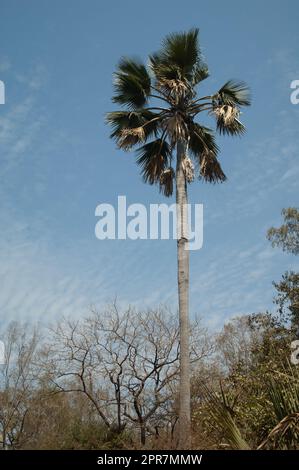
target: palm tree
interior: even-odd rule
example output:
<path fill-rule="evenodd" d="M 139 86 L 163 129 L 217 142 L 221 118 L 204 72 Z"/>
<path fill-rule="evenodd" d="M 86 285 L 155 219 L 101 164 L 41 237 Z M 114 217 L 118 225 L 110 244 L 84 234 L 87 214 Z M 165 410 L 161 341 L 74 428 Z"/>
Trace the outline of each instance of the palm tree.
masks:
<path fill-rule="evenodd" d="M 114 80 L 115 94 L 112 101 L 122 106 L 123 110 L 108 113 L 107 120 L 113 131 L 111 135 L 121 149 L 128 151 L 137 145 L 137 163 L 140 167 L 144 181 L 152 185 L 157 184 L 161 192 L 168 197 L 172 195 L 175 182 L 176 190 L 178 237 L 177 245 L 178 261 L 178 286 L 180 329 L 180 377 L 179 448 L 190 448 L 190 376 L 189 353 L 189 266 L 187 204 L 187 184 L 193 182 L 196 164 L 201 179 L 210 183 L 223 182 L 226 178 L 217 158 L 218 149 L 213 131 L 194 120 L 201 112 L 208 112 L 215 117 L 217 131 L 223 134 L 242 135 L 245 129 L 239 118 L 241 106 L 250 105 L 247 86 L 243 82 L 229 81 L 213 95 L 197 97 L 197 85 L 209 76 L 208 69 L 202 58 L 198 42 L 198 29 L 192 29 L 188 32 L 171 34 L 166 37 L 159 52 L 149 56 L 148 67 L 137 59 L 121 58 Z"/>

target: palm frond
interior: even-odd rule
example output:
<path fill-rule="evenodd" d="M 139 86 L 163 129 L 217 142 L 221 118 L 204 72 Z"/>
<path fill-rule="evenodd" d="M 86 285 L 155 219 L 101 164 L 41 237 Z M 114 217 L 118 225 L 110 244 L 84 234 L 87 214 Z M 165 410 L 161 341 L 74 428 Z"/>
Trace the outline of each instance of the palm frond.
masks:
<path fill-rule="evenodd" d="M 137 164 L 141 166 L 141 173 L 145 182 L 152 184 L 159 183 L 162 173 L 168 168 L 170 161 L 171 154 L 171 150 L 168 144 L 165 140 L 161 139 L 155 139 L 157 140 L 148 143 L 143 146 L 137 150 Z"/>
<path fill-rule="evenodd" d="M 189 124 L 189 133 L 190 137 L 189 142 L 189 148 L 195 158 L 199 158 L 201 154 L 205 151 L 211 151 L 216 156 L 219 150 L 215 140 L 215 135 L 212 129 L 191 121 Z"/>
<path fill-rule="evenodd" d="M 186 72 L 191 71 L 193 67 L 197 64 L 199 58 L 200 52 L 198 41 L 198 33 L 199 31 L 196 27 L 187 32 L 177 33 L 168 35 L 165 39 L 162 44 L 162 49 L 161 53 L 164 60 L 179 67 L 182 70 Z"/>
<path fill-rule="evenodd" d="M 299 411 L 286 416 L 274 427 L 263 442 L 258 446 L 258 450 L 264 449 L 268 444 L 273 448 L 273 440 L 274 442 L 274 447 L 278 448 L 284 443 L 283 441 L 287 434 L 293 435 L 298 443 L 299 427 Z"/>
<path fill-rule="evenodd" d="M 157 53 L 150 56 L 150 65 L 158 81 L 162 78 L 184 80 L 194 85 L 203 79 L 207 77 L 207 69 L 202 61 L 200 48 L 198 42 L 198 28 L 194 28 L 187 32 L 176 33 L 168 35 L 163 42 L 161 50 Z"/>
<path fill-rule="evenodd" d="M 145 140 L 145 135 L 144 128 L 141 126 L 134 128 L 123 129 L 120 134 L 120 136 L 118 140 L 118 143 L 119 147 L 125 150 L 128 150 L 138 143 L 144 142 Z"/>
<path fill-rule="evenodd" d="M 241 432 L 236 423 L 228 407 L 226 401 L 226 397 L 223 402 L 217 395 L 216 393 L 210 390 L 204 385 L 202 387 L 202 393 L 205 400 L 209 405 L 209 413 L 211 417 L 214 421 L 217 426 L 221 429 L 227 442 L 231 447 L 232 449 L 241 450 L 250 450 L 250 446 L 242 436 Z M 224 393 L 222 389 L 222 398 L 225 397 Z"/>
<path fill-rule="evenodd" d="M 173 193 L 173 183 L 175 178 L 175 174 L 173 169 L 174 168 L 170 167 L 164 170 L 161 174 L 160 179 L 160 192 L 166 196 L 166 197 L 170 197 Z"/>
<path fill-rule="evenodd" d="M 248 87 L 245 82 L 233 80 L 228 80 L 222 87 L 215 96 L 219 104 L 224 104 L 234 106 L 234 105 L 245 106 L 249 106 L 251 102 L 250 97 L 250 92 Z"/>
<path fill-rule="evenodd" d="M 207 65 L 203 64 L 201 64 L 195 66 L 193 71 L 192 74 L 192 78 L 191 80 L 192 86 L 196 86 L 199 83 L 209 77 L 209 71 Z"/>
<path fill-rule="evenodd" d="M 149 56 L 149 63 L 150 67 L 153 71 L 158 82 L 162 80 L 179 80 L 183 79 L 182 72 L 179 67 L 175 64 L 173 64 L 163 60 L 160 55 L 157 53 Z"/>
<path fill-rule="evenodd" d="M 228 124 L 224 124 L 223 118 L 219 118 L 221 119 L 217 119 L 217 122 L 216 127 L 220 134 L 226 135 L 225 134 L 233 136 L 238 135 L 243 135 L 246 131 L 246 129 L 244 125 L 237 119 L 236 119 L 232 122 Z"/>
<path fill-rule="evenodd" d="M 234 105 L 224 104 L 226 105 L 215 106 L 212 112 L 216 117 L 217 129 L 220 134 L 237 135 L 241 135 L 245 133 L 245 127 L 239 120 L 240 111 L 238 107 Z"/>
<path fill-rule="evenodd" d="M 191 123 L 189 126 L 190 133 L 189 148 L 197 163 L 198 163 L 200 175 L 204 181 L 211 183 L 224 182 L 226 177 L 217 158 L 218 148 L 213 131 L 205 126 L 202 126 L 196 123 Z"/>
<path fill-rule="evenodd" d="M 189 95 L 192 96 L 192 88 L 184 75 L 177 65 L 169 63 L 157 62 L 160 60 L 154 56 L 149 57 L 151 61 L 150 63 L 155 75 L 156 79 L 155 86 L 163 96 L 168 101 L 170 105 L 175 104 L 182 97 Z M 155 66 L 152 64 L 157 61 Z"/>
<path fill-rule="evenodd" d="M 210 151 L 201 153 L 200 162 L 200 175 L 204 181 L 211 183 L 223 182 L 227 179 L 225 175 L 217 158 L 213 152 Z"/>
<path fill-rule="evenodd" d="M 295 412 L 299 412 L 299 371 L 295 368 L 289 364 L 284 367 L 283 381 L 277 377 L 273 377 L 269 385 L 269 395 L 274 407 L 274 409 L 277 419 L 282 419 L 287 415 Z"/>
<path fill-rule="evenodd" d="M 158 120 L 159 114 L 150 111 L 146 109 L 140 109 L 142 110 L 130 111 L 118 111 L 107 113 L 106 118 L 107 123 L 111 126 L 113 131 L 110 136 L 112 138 L 116 140 L 117 144 L 123 147 L 120 143 L 123 139 L 125 130 L 131 130 L 142 127 L 144 134 L 144 136 L 135 132 L 131 136 L 131 146 L 135 145 L 144 140 L 146 140 L 152 136 L 156 136 L 158 131 Z M 143 138 L 140 140 L 140 136 Z M 129 141 L 129 134 L 128 139 Z"/>
<path fill-rule="evenodd" d="M 118 67 L 120 72 L 124 74 L 130 75 L 135 77 L 142 86 L 145 92 L 148 94 L 150 93 L 151 81 L 150 76 L 145 66 L 139 59 L 135 59 L 124 57 L 120 61 Z"/>
<path fill-rule="evenodd" d="M 276 448 L 287 449 L 297 448 L 297 444 L 299 439 L 299 371 L 289 364 L 283 368 L 283 372 L 277 373 L 277 376 L 272 377 L 268 386 L 269 398 L 273 408 L 273 411 L 278 422 L 263 442 L 259 446 L 260 449 L 268 446 Z"/>
<path fill-rule="evenodd" d="M 118 66 L 118 70 L 115 74 L 114 84 L 115 94 L 113 98 L 113 102 L 127 106 L 132 109 L 143 107 L 146 104 L 149 93 L 150 95 L 151 80 L 146 68 L 141 62 L 135 59 L 122 58 Z"/>

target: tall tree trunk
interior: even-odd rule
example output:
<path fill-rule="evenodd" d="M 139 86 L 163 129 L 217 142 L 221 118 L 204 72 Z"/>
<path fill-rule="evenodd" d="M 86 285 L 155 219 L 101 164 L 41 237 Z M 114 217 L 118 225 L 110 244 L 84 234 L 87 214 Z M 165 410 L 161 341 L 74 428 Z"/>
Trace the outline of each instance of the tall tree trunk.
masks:
<path fill-rule="evenodd" d="M 190 367 L 189 344 L 189 263 L 188 234 L 187 185 L 182 163 L 186 150 L 186 144 L 180 140 L 177 144 L 176 190 L 177 215 L 178 231 L 177 249 L 178 259 L 178 292 L 179 308 L 180 330 L 180 369 L 179 410 L 179 436 L 178 445 L 179 449 L 190 449 L 191 445 L 191 422 L 190 399 Z"/>

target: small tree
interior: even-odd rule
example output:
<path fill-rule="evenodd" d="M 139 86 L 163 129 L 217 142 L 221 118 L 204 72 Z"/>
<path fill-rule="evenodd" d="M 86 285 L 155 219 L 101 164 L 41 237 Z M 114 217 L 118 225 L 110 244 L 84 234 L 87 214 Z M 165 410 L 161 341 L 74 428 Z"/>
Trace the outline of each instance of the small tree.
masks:
<path fill-rule="evenodd" d="M 23 445 L 25 441 L 24 429 L 29 411 L 33 405 L 32 398 L 35 389 L 38 382 L 38 377 L 40 372 L 37 366 L 37 348 L 39 340 L 37 329 L 30 331 L 28 325 L 20 324 L 16 322 L 12 322 L 8 326 L 2 338 L 5 345 L 5 352 L 4 363 L 0 368 L 0 444 L 3 449 L 16 449 Z"/>
<path fill-rule="evenodd" d="M 272 227 L 268 230 L 267 235 L 268 239 L 272 242 L 272 246 L 277 246 L 283 249 L 283 251 L 289 252 L 295 254 L 299 254 L 299 212 L 297 208 L 292 208 L 290 207 L 282 210 L 282 215 L 284 219 L 284 224 L 277 228 Z"/>
<path fill-rule="evenodd" d="M 279 312 L 282 322 L 290 322 L 293 329 L 297 331 L 297 335 L 299 336 L 299 273 L 292 271 L 284 273 L 284 274 L 280 283 L 273 283 L 276 289 L 278 294 L 275 300 L 276 303 L 279 307 Z M 282 250 L 295 255 L 299 255 L 299 212 L 297 208 L 290 208 L 282 209 L 282 215 L 284 219 L 284 224 L 277 228 L 272 227 L 268 230 L 267 235 L 268 239 L 272 242 L 272 246 L 282 248 Z"/>

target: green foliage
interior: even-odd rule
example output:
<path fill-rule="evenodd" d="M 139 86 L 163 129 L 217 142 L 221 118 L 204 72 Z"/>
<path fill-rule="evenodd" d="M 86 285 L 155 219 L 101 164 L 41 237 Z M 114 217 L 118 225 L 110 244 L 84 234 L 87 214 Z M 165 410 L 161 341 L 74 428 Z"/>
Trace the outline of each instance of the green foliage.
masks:
<path fill-rule="evenodd" d="M 195 161 L 199 176 L 205 181 L 212 183 L 223 182 L 226 178 L 217 156 L 218 150 L 213 131 L 195 120 L 201 112 L 211 112 L 216 118 L 216 131 L 231 135 L 240 135 L 246 130 L 239 120 L 240 106 L 249 106 L 248 88 L 243 82 L 229 81 L 217 92 L 209 96 L 197 97 L 197 85 L 209 75 L 207 66 L 202 58 L 198 40 L 198 28 L 186 32 L 170 34 L 165 38 L 159 51 L 149 56 L 149 66 L 147 67 L 138 59 L 122 58 L 115 75 L 113 102 L 123 106 L 125 111 L 115 111 L 107 114 L 107 122 L 112 128 L 111 136 L 123 150 L 129 150 L 137 146 L 142 145 L 137 151 L 137 164 L 141 166 L 141 173 L 145 181 L 151 184 L 158 184 L 161 191 L 167 196 L 171 196 L 174 185 L 175 173 L 172 166 L 173 152 L 178 142 L 183 140 Z M 187 182 L 194 180 L 192 175 Z M 160 154 L 156 153 L 160 148 Z"/>
<path fill-rule="evenodd" d="M 244 440 L 238 427 L 232 415 L 232 411 L 230 407 L 226 396 L 221 386 L 220 388 L 222 399 L 214 392 L 203 386 L 203 396 L 206 400 L 210 415 L 214 422 L 222 431 L 225 439 L 232 449 L 246 450 L 250 450 L 249 444 Z"/>
<path fill-rule="evenodd" d="M 291 271 L 292 272 L 287 272 L 282 276 L 282 280 L 278 283 L 273 283 L 277 291 L 277 294 L 275 298 L 275 303 L 279 306 L 279 310 L 280 318 L 282 322 L 290 322 L 293 329 L 297 330 L 299 325 L 299 273 Z"/>
<path fill-rule="evenodd" d="M 145 182 L 152 184 L 159 182 L 161 176 L 170 164 L 171 151 L 167 142 L 161 139 L 156 140 L 146 144 L 142 147 L 138 149 L 138 156 L 137 163 L 141 166 L 142 170 L 142 174 Z"/>
<path fill-rule="evenodd" d="M 299 253 L 299 212 L 297 208 L 288 207 L 282 210 L 282 215 L 284 219 L 284 224 L 277 228 L 272 227 L 268 230 L 267 235 L 268 239 L 272 242 L 272 246 L 276 246 L 281 248 L 285 251 L 295 254 L 295 255 Z"/>
<path fill-rule="evenodd" d="M 217 350 L 223 354 L 222 363 L 224 367 L 220 370 L 218 378 L 210 383 L 208 387 L 200 382 L 197 392 L 202 399 L 194 411 L 194 420 L 200 419 L 208 441 L 213 441 L 216 448 L 227 447 L 234 449 L 256 448 L 281 449 L 298 449 L 299 413 L 299 369 L 289 363 L 290 345 L 292 338 L 291 330 L 282 324 L 274 317 L 269 314 L 259 314 L 241 318 L 234 320 L 226 325 L 219 337 Z M 219 355 L 217 361 L 222 361 Z"/>
<path fill-rule="evenodd" d="M 220 89 L 218 93 L 217 98 L 219 100 L 219 104 L 234 106 L 234 105 L 245 106 L 250 106 L 250 97 L 247 85 L 241 81 L 230 80 L 224 84 Z"/>
<path fill-rule="evenodd" d="M 276 304 L 280 307 L 278 311 L 282 322 L 290 322 L 293 329 L 299 330 L 299 273 L 291 271 L 292 272 L 287 272 L 282 276 L 282 280 L 278 283 L 274 283 L 277 293 L 275 300 Z M 273 227 L 268 230 L 267 235 L 268 239 L 272 242 L 272 247 L 280 247 L 285 251 L 297 255 L 299 252 L 299 212 L 297 208 L 288 207 L 282 210 L 282 215 L 285 223 L 278 228 Z"/>
<path fill-rule="evenodd" d="M 137 60 L 126 58 L 122 58 L 118 66 L 118 70 L 115 74 L 114 83 L 115 94 L 113 101 L 116 103 L 127 106 L 132 109 L 139 108 L 145 105 L 147 101 L 147 98 L 150 92 L 151 82 L 150 77 L 144 65 Z"/>
<path fill-rule="evenodd" d="M 208 73 L 207 66 L 202 62 L 200 49 L 198 43 L 198 36 L 199 30 L 197 29 L 192 29 L 188 32 L 169 34 L 164 40 L 162 44 L 162 49 L 157 53 L 150 56 L 150 65 L 156 77 L 160 80 L 166 79 L 183 80 L 189 81 L 190 85 L 198 83 L 203 79 L 207 78 Z"/>
<path fill-rule="evenodd" d="M 118 450 L 125 449 L 130 443 L 131 438 L 130 433 L 124 431 L 120 433 L 109 430 L 102 423 L 96 422 L 85 422 L 80 419 L 76 419 L 71 425 L 68 432 L 66 441 L 64 443 L 64 448 L 72 449 L 91 450 L 96 450 L 100 449 L 105 450 Z"/>
<path fill-rule="evenodd" d="M 287 364 L 282 371 L 277 371 L 270 379 L 268 387 L 269 398 L 273 408 L 273 412 L 277 423 L 266 438 L 261 444 L 259 448 L 291 449 L 298 449 L 299 435 L 299 373 L 296 367 Z"/>
<path fill-rule="evenodd" d="M 157 133 L 157 121 L 155 121 L 157 115 L 149 110 L 143 109 L 144 110 L 126 111 L 118 111 L 112 112 L 107 115 L 107 121 L 112 128 L 112 132 L 110 137 L 113 138 L 119 146 L 123 138 L 122 131 L 128 129 L 132 129 L 137 128 L 142 126 L 145 134 L 145 139 L 149 138 Z M 134 145 L 139 142 L 138 135 L 134 143 L 130 145 Z"/>

